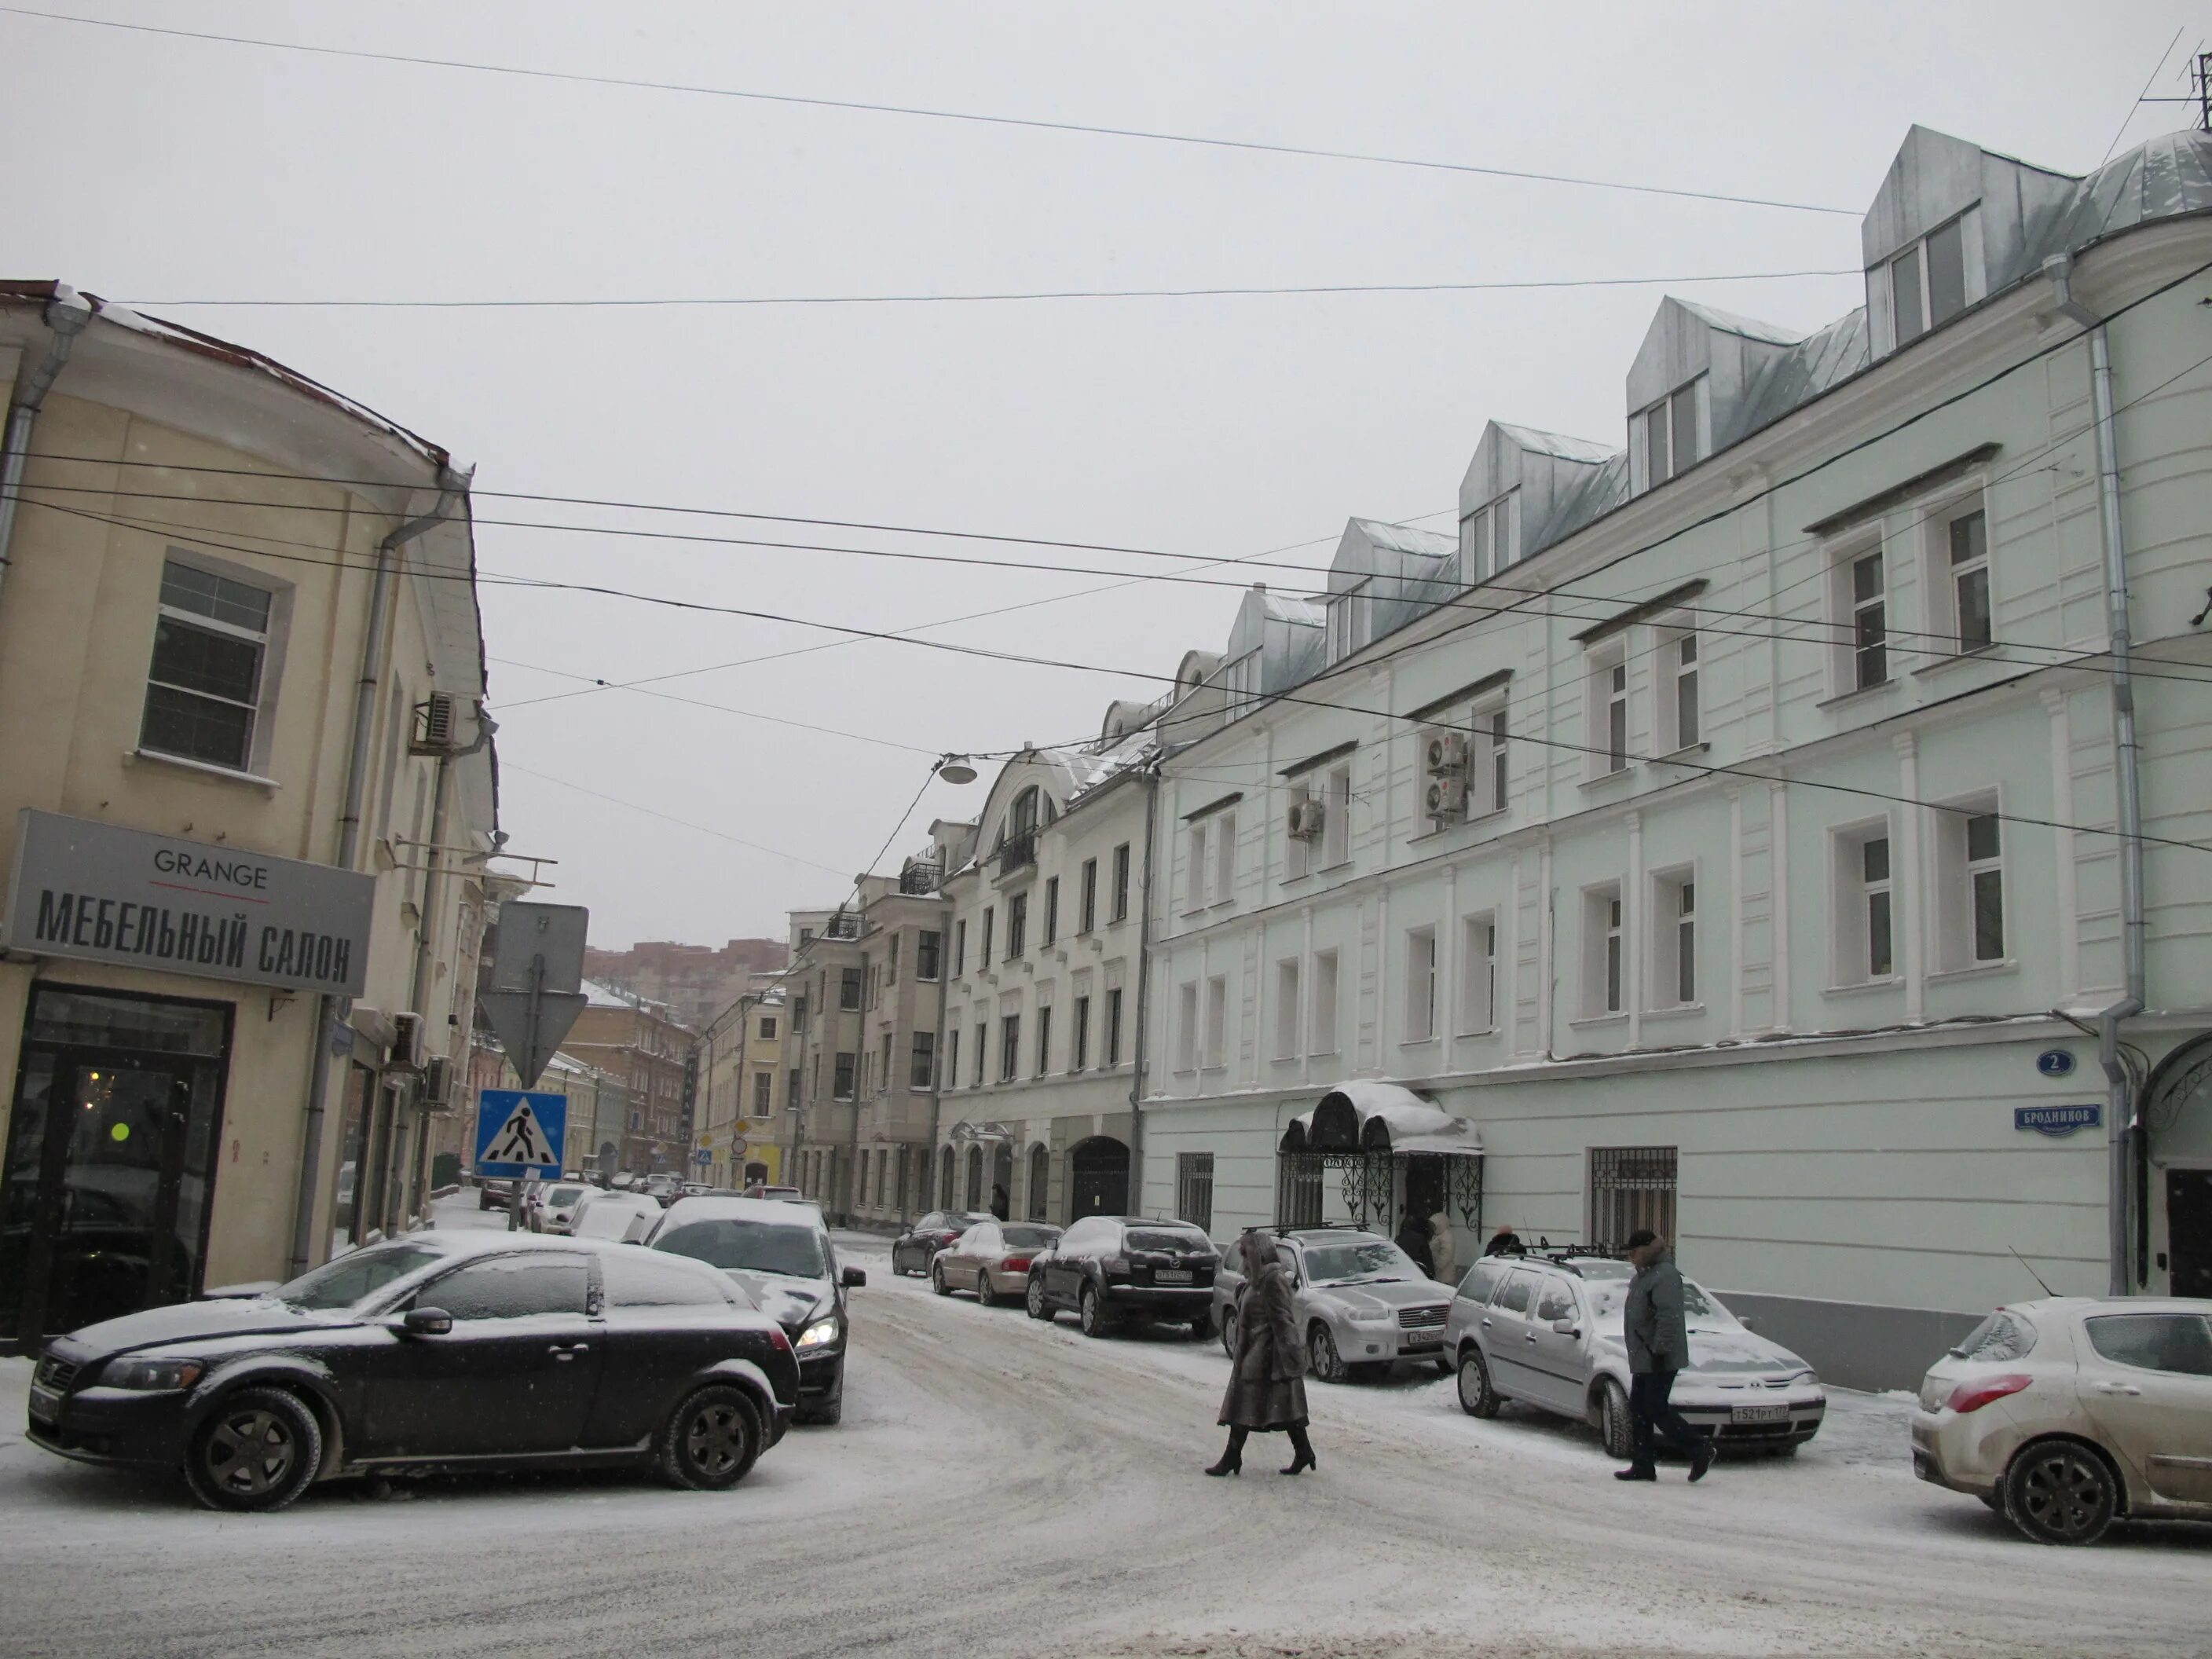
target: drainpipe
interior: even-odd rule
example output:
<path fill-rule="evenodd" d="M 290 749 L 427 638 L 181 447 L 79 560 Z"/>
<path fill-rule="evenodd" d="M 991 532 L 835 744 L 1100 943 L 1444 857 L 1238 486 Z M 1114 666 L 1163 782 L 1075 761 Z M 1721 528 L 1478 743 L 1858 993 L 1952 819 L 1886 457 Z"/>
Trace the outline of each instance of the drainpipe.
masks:
<path fill-rule="evenodd" d="M 404 522 L 380 542 L 371 591 L 361 675 L 357 685 L 337 866 L 349 871 L 356 866 L 376 695 L 389 634 L 388 603 L 399 549 L 449 519 L 455 502 L 466 495 L 471 475 L 441 468 L 438 501 L 429 513 Z M 319 1183 L 320 1148 L 334 1034 L 350 1011 L 350 1000 L 326 994 L 320 997 L 308 1089 L 290 1264 L 291 1277 L 306 1272 L 313 1260 L 314 1209 Z"/>
<path fill-rule="evenodd" d="M 2129 1213 L 2131 1160 L 2144 1133 L 2136 1097 L 2119 1051 L 2121 1022 L 2146 1007 L 2146 939 L 2140 766 L 2131 665 L 2131 634 L 2121 511 L 2112 366 L 2105 320 L 2075 299 L 2070 291 L 2070 256 L 2059 255 L 2046 263 L 2059 312 L 2085 328 L 2088 344 L 2098 466 L 2098 489 L 2108 625 L 2122 908 L 2123 996 L 2097 1016 L 2100 1063 L 2107 1082 L 2108 1168 L 2108 1293 L 2118 1297 L 2130 1291 Z"/>
<path fill-rule="evenodd" d="M 66 286 L 60 286 L 42 315 L 52 337 L 44 356 L 17 387 L 0 447 L 0 581 L 4 581 L 21 484 L 35 424 L 46 398 L 70 355 L 76 339 L 94 315 L 91 303 Z"/>
<path fill-rule="evenodd" d="M 1146 823 L 1139 886 L 1140 914 L 1139 951 L 1136 991 L 1131 1096 L 1130 1214 L 1142 1214 L 1144 1168 L 1143 1121 L 1140 1103 L 1145 1091 L 1147 1060 L 1148 1000 L 1151 956 L 1152 876 L 1161 759 L 1156 757 L 1147 768 Z"/>
<path fill-rule="evenodd" d="M 932 1184 L 941 1126 L 942 1094 L 945 1085 L 945 1054 L 947 1010 L 945 988 L 949 981 L 955 906 L 944 896 L 941 872 L 937 895 L 942 906 L 938 989 L 939 1005 L 934 1045 L 929 1143 L 924 1150 L 923 1181 L 925 1184 L 923 1212 L 932 1207 L 930 1199 L 937 1188 Z M 901 1194 L 902 1227 L 910 1225 L 906 1192 Z M 958 1079 L 951 1079 L 956 1088 Z"/>

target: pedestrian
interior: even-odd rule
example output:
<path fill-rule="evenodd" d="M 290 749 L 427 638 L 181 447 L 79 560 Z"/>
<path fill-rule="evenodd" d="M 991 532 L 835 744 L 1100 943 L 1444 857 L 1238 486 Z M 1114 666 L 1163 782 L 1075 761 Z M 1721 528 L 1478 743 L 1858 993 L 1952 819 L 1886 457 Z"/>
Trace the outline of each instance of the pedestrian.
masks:
<path fill-rule="evenodd" d="M 1005 1185 L 994 1183 L 989 1206 L 990 1213 L 1001 1223 L 1010 1219 L 1010 1197 Z"/>
<path fill-rule="evenodd" d="M 1409 1209 L 1393 1242 L 1418 1265 L 1425 1274 L 1433 1274 L 1433 1260 L 1429 1245 L 1430 1230 L 1425 1221 Z"/>
<path fill-rule="evenodd" d="M 1525 1254 L 1524 1248 L 1517 1235 L 1509 1224 L 1500 1224 L 1484 1250 L 1486 1258 Z"/>
<path fill-rule="evenodd" d="M 1694 1430 L 1671 1403 L 1671 1389 L 1688 1358 L 1682 1279 L 1665 1243 L 1650 1229 L 1638 1229 L 1627 1238 L 1625 1255 L 1636 1269 L 1622 1307 L 1624 1334 L 1632 1373 L 1630 1403 L 1632 1432 L 1631 1467 L 1615 1473 L 1620 1480 L 1656 1481 L 1653 1438 L 1663 1438 L 1689 1458 L 1691 1483 L 1703 1480 L 1715 1456 L 1711 1439 Z"/>
<path fill-rule="evenodd" d="M 1242 1452 L 1249 1432 L 1286 1431 L 1294 1451 L 1293 1462 L 1279 1473 L 1290 1477 L 1318 1465 L 1307 1434 L 1308 1412 L 1303 1379 L 1310 1361 L 1298 1328 L 1288 1279 L 1271 1236 L 1257 1229 L 1244 1233 L 1239 1243 L 1246 1288 L 1235 1312 L 1232 1372 L 1217 1420 L 1231 1431 L 1224 1454 L 1205 1474 L 1218 1477 L 1241 1473 Z"/>
<path fill-rule="evenodd" d="M 1456 1243 L 1447 1212 L 1440 1209 L 1429 1218 L 1428 1242 L 1431 1257 L 1430 1276 L 1442 1283 L 1456 1284 Z"/>

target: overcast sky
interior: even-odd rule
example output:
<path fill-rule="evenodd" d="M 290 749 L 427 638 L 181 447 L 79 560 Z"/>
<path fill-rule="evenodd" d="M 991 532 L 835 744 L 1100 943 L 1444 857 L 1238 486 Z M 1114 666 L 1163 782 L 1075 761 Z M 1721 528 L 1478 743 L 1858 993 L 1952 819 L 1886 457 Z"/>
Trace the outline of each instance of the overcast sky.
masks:
<path fill-rule="evenodd" d="M 373 62 L 0 17 L 0 276 L 58 278 L 117 300 L 652 298 L 1461 282 L 1850 270 L 1858 260 L 1857 218 L 1397 167 Z M 1351 514 L 1450 526 L 1459 477 L 1490 417 L 1621 443 L 1626 369 L 1664 289 L 1630 287 L 1515 292 L 663 309 L 323 310 L 148 306 L 274 356 L 449 448 L 486 488 L 1119 544 L 1219 559 L 1310 542 L 1291 558 L 1322 564 Z M 2179 94 L 2202 15 L 2172 3 L 1685 6 L 990 6 L 495 3 L 70 5 L 72 15 L 447 59 L 1430 158 L 1864 210 L 1911 122 L 2068 172 L 2097 166 L 2166 46 L 2187 26 L 2153 93 Z M 483 591 L 507 829 L 516 849 L 560 860 L 551 898 L 590 905 L 596 944 L 780 934 L 787 908 L 832 902 L 889 836 L 936 754 L 1089 737 L 1112 697 L 1152 698 L 1185 649 L 1221 647 L 1238 598 L 1232 586 L 1155 584 L 1076 598 L 1108 579 L 482 525 L 483 572 L 588 582 L 883 631 L 1027 604 L 927 637 L 1105 666 L 1115 674 L 1006 664 L 887 641 L 824 645 L 820 630 L 562 592 Z M 477 515 L 1004 557 L 1156 574 L 1182 567 L 1121 556 L 481 499 Z M 1684 296 L 1808 331 L 1861 302 L 1856 276 L 1676 285 Z M 932 785 L 886 864 L 982 795 Z M 2136 110 L 2124 143 L 2186 122 L 2170 104 Z M 642 691 L 578 687 L 700 669 Z M 1297 587 L 1292 571 L 1206 574 Z M 750 716 L 866 733 L 866 743 Z"/>

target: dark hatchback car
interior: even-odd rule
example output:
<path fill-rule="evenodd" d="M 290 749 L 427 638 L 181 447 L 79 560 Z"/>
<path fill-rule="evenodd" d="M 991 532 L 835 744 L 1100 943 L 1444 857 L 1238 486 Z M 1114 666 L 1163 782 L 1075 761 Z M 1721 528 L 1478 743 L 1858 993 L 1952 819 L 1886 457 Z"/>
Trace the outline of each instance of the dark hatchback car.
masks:
<path fill-rule="evenodd" d="M 273 1291 L 153 1309 L 89 1326 L 46 1345 L 29 1392 L 28 1438 L 48 1449 L 85 1462 L 179 1468 L 196 1498 L 211 1509 L 257 1511 L 283 1508 L 320 1478 L 455 1469 L 651 1463 L 679 1486 L 723 1490 L 742 1479 L 761 1452 L 782 1437 L 796 1400 L 799 1372 L 787 1334 L 715 1273 L 623 1245 L 489 1232 L 423 1233 L 356 1251 Z"/>
<path fill-rule="evenodd" d="M 1060 1309 L 1074 1310 L 1086 1335 L 1103 1336 L 1123 1316 L 1189 1324 L 1194 1338 L 1208 1337 L 1214 1279 L 1221 1263 L 1220 1254 L 1203 1231 L 1187 1222 L 1092 1216 L 1072 1224 L 1056 1245 L 1034 1256 L 1027 1283 L 1027 1310 L 1033 1319 L 1051 1320 Z"/>
<path fill-rule="evenodd" d="M 938 1251 L 951 1245 L 970 1227 L 995 1218 L 990 1212 L 948 1210 L 935 1210 L 919 1218 L 908 1231 L 894 1238 L 890 1254 L 893 1275 L 926 1275 Z"/>
<path fill-rule="evenodd" d="M 763 1311 L 781 1325 L 796 1352 L 799 1372 L 797 1420 L 832 1425 L 840 1420 L 849 1323 L 844 1291 L 866 1285 L 863 1270 L 839 1267 L 822 1213 L 815 1204 L 735 1196 L 708 1195 L 678 1199 L 644 1240 L 650 1249 L 698 1260 L 723 1271 Z"/>

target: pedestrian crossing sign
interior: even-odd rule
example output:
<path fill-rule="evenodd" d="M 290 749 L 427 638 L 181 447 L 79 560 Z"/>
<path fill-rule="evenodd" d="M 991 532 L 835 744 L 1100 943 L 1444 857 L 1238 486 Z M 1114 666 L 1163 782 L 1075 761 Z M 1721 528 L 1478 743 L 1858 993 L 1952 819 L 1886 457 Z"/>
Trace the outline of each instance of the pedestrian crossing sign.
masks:
<path fill-rule="evenodd" d="M 474 1170 L 480 1177 L 515 1178 L 560 1174 L 563 1168 L 567 1099 L 561 1094 L 489 1089 L 479 1091 Z"/>

